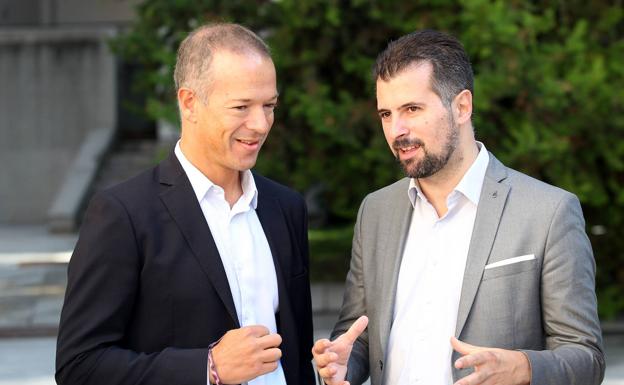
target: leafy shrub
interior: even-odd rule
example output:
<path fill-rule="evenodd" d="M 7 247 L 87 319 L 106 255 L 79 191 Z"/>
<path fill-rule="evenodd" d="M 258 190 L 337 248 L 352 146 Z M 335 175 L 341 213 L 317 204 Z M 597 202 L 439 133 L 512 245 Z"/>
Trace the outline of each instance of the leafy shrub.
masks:
<path fill-rule="evenodd" d="M 190 29 L 205 22 L 218 20 L 239 22 L 260 33 L 273 49 L 281 96 L 275 124 L 257 166 L 265 174 L 303 191 L 321 185 L 322 199 L 334 224 L 352 222 L 363 195 L 401 176 L 389 152 L 375 114 L 374 84 L 370 77 L 371 64 L 387 42 L 415 29 L 432 28 L 447 31 L 457 36 L 465 45 L 475 68 L 475 127 L 478 138 L 507 165 L 576 193 L 581 198 L 598 265 L 597 287 L 602 317 L 612 318 L 624 313 L 624 237 L 620 236 L 624 225 L 624 121 L 622 98 L 624 71 L 624 13 L 617 1 L 502 1 L 488 0 L 438 1 L 310 0 L 146 0 L 139 8 L 139 19 L 130 32 L 112 42 L 118 54 L 142 67 L 142 76 L 136 86 L 148 94 L 146 112 L 150 117 L 177 121 L 172 75 L 176 46 Z"/>

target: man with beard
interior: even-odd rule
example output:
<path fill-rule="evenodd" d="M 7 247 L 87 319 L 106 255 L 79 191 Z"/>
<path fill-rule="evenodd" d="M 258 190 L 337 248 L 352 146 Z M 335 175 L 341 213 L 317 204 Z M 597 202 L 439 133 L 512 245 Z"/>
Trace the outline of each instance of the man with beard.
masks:
<path fill-rule="evenodd" d="M 341 313 L 331 338 L 317 341 L 312 350 L 321 377 L 328 385 L 360 384 L 370 376 L 372 385 L 387 384 L 465 385 L 486 384 L 600 384 L 605 368 L 594 286 L 595 266 L 578 199 L 574 195 L 505 167 L 475 139 L 471 121 L 473 86 L 472 66 L 460 42 L 451 36 L 434 31 L 416 31 L 393 42 L 378 57 L 374 68 L 379 116 L 387 142 L 408 177 L 367 196 L 361 204 L 354 232 L 352 256 Z"/>

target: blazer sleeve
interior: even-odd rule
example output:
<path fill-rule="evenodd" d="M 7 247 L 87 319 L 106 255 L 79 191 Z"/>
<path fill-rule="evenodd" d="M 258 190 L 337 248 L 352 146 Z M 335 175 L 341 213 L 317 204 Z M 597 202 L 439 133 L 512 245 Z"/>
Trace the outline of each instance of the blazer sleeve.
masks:
<path fill-rule="evenodd" d="M 543 325 L 546 337 L 546 351 L 525 351 L 529 359 L 532 371 L 532 384 L 558 384 L 599 385 L 604 377 L 605 365 L 600 326 L 597 311 L 597 302 L 595 292 L 595 263 L 590 243 L 585 231 L 585 225 L 579 201 L 573 194 L 566 194 L 558 206 L 552 219 L 547 240 L 542 269 L 541 290 Z"/>
<path fill-rule="evenodd" d="M 352 253 L 349 271 L 346 278 L 343 302 L 338 321 L 331 334 L 331 340 L 335 339 L 347 331 L 352 324 L 361 316 L 367 314 L 363 269 L 362 248 L 361 240 L 362 234 L 362 218 L 364 215 L 364 208 L 366 204 L 365 198 L 360 207 L 354 229 L 354 235 L 352 245 Z M 368 329 L 366 329 L 355 342 L 349 359 L 348 364 L 346 380 L 353 384 L 362 384 L 369 376 L 369 356 Z"/>
<path fill-rule="evenodd" d="M 102 193 L 93 198 L 86 213 L 79 239 L 68 267 L 68 283 L 58 336 L 56 364 L 56 380 L 59 385 L 84 384 L 150 384 L 159 385 L 172 384 L 205 385 L 207 381 L 207 349 L 189 349 L 169 348 L 149 354 L 133 351 L 124 347 L 125 331 L 131 317 L 135 300 L 139 293 L 139 279 L 142 265 L 139 247 L 134 229 L 126 208 L 112 193 Z"/>

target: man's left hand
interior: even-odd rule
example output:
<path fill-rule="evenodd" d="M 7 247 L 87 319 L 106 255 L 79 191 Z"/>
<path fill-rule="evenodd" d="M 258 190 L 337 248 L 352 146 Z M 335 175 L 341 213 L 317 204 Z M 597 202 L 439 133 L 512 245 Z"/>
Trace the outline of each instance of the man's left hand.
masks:
<path fill-rule="evenodd" d="M 456 382 L 454 385 L 529 385 L 531 380 L 531 374 L 530 365 L 527 357 L 524 353 L 517 351 L 474 346 L 463 342 L 452 336 L 451 343 L 454 349 L 463 356 L 455 361 L 455 368 L 460 369 L 474 367 L 474 372 Z"/>

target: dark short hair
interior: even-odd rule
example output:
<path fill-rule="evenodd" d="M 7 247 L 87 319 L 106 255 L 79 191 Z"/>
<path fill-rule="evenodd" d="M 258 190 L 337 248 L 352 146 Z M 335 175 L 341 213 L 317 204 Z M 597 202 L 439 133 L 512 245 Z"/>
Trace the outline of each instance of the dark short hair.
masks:
<path fill-rule="evenodd" d="M 422 30 L 413 32 L 389 43 L 387 47 L 377 58 L 373 70 L 374 80 L 380 79 L 387 81 L 411 65 L 427 62 L 431 63 L 433 70 L 431 81 L 431 88 L 448 108 L 456 95 L 466 89 L 473 93 L 473 71 L 467 54 L 462 44 L 453 36 L 435 30 Z"/>
<path fill-rule="evenodd" d="M 174 75 L 176 91 L 183 87 L 189 87 L 202 95 L 204 90 L 202 86 L 207 84 L 209 80 L 210 64 L 215 50 L 224 49 L 236 53 L 254 52 L 270 59 L 270 50 L 266 43 L 252 31 L 240 25 L 232 23 L 214 23 L 201 26 L 194 30 L 183 40 L 178 49 Z"/>

